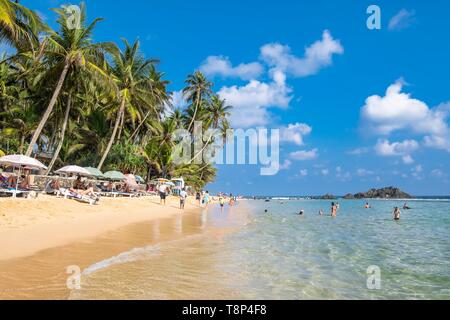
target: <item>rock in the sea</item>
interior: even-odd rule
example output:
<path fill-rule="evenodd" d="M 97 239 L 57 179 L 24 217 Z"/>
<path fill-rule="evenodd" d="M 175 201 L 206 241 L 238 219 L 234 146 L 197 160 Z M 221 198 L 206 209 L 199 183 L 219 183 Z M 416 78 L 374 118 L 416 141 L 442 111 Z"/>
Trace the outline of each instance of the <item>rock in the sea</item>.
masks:
<path fill-rule="evenodd" d="M 344 198 L 344 199 L 351 200 L 349 199 L 354 199 L 355 198 L 354 195 L 349 193 L 350 194 L 345 195 Z"/>
<path fill-rule="evenodd" d="M 321 196 L 320 199 L 325 200 L 336 200 L 337 198 L 336 196 L 329 194 L 328 194 Z"/>
<path fill-rule="evenodd" d="M 354 195 L 354 198 L 358 199 L 371 198 L 381 198 L 386 199 L 384 198 L 393 199 L 410 199 L 413 197 L 412 196 L 402 191 L 398 188 L 392 187 L 385 187 L 387 188 L 377 189 L 372 189 L 364 193 L 358 193 Z"/>

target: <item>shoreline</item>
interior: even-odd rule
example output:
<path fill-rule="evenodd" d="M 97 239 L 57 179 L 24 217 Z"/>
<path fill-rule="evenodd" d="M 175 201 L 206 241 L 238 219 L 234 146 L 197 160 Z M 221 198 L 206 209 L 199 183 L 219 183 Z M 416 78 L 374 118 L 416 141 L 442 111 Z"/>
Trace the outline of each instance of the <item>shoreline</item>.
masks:
<path fill-rule="evenodd" d="M 121 264 L 141 254 L 145 257 L 151 252 L 157 252 L 155 263 L 163 263 L 171 259 L 175 263 L 183 256 L 183 248 L 189 248 L 191 243 L 200 239 L 210 239 L 205 241 L 219 241 L 245 223 L 246 218 L 237 211 L 233 214 L 228 208 L 225 215 L 221 214 L 218 206 L 212 204 L 207 211 L 191 203 L 196 200 L 188 201 L 189 209 L 181 213 L 172 206 L 177 199 L 172 198 L 166 209 L 155 203 L 156 199 L 142 199 L 144 203 L 153 203 L 152 207 L 160 208 L 160 213 L 148 218 L 148 212 L 132 214 L 133 219 L 119 220 L 123 224 L 117 228 L 111 228 L 111 225 L 104 226 L 108 231 L 89 237 L 78 238 L 72 241 L 67 235 L 65 244 L 57 245 L 55 236 L 45 235 L 53 240 L 52 246 L 31 254 L 18 257 L 0 260 L 0 269 L 3 273 L 0 277 L 0 299 L 77 299 L 79 292 L 68 289 L 66 284 L 72 272 L 67 269 L 74 266 L 81 271 L 83 287 L 85 287 L 84 277 L 94 271 L 102 271 L 105 267 L 120 268 Z M 162 256 L 158 254 L 159 249 L 174 245 L 178 246 L 182 251 L 176 250 L 171 254 Z M 125 200 L 127 211 L 131 213 L 130 208 L 137 199 Z M 86 294 L 94 294 L 94 299 L 105 299 L 103 295 L 95 296 L 97 290 L 89 291 Z M 21 230 L 29 234 L 31 230 L 42 230 L 35 227 L 28 227 Z M 45 228 L 52 228 L 54 233 L 57 223 L 45 224 Z M 118 214 L 110 212 L 103 215 L 111 218 Z M 164 268 L 153 272 L 165 273 Z M 76 228 L 74 223 L 64 222 Z M 95 233 L 101 230 L 95 227 Z M 83 220 L 79 225 L 88 222 Z M 120 210 L 125 208 L 120 204 Z M 93 222 L 92 217 L 88 221 Z M 1 237 L 6 234 L 0 233 Z"/>
<path fill-rule="evenodd" d="M 62 199 L 46 196 L 41 196 L 37 199 L 0 199 L 0 241 L 3 247 L 0 253 L 0 262 L 30 256 L 44 250 L 67 245 L 79 241 L 99 236 L 107 232 L 119 229 L 136 223 L 153 221 L 159 219 L 168 218 L 178 215 L 200 211 L 201 207 L 195 204 L 195 199 L 189 198 L 186 204 L 186 209 L 183 211 L 178 208 L 178 198 L 168 197 L 166 206 L 160 206 L 158 197 L 136 198 L 102 198 L 100 204 L 95 206 L 86 205 L 72 200 Z"/>

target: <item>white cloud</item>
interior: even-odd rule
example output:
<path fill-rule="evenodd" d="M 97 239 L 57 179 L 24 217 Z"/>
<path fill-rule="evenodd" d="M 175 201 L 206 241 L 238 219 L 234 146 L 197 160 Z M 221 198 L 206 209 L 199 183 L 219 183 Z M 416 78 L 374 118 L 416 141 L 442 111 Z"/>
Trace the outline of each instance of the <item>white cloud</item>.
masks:
<path fill-rule="evenodd" d="M 296 144 L 297 145 L 303 145 L 303 137 L 310 134 L 312 132 L 312 128 L 306 124 L 302 123 L 296 123 L 294 124 L 290 124 L 286 127 L 281 127 L 280 130 L 280 141 L 283 142 L 291 142 Z"/>
<path fill-rule="evenodd" d="M 352 155 L 361 155 L 369 152 L 369 148 L 365 147 L 361 147 L 363 148 L 358 148 L 350 151 L 348 152 L 347 153 L 347 154 Z"/>
<path fill-rule="evenodd" d="M 288 159 L 286 159 L 283 164 L 281 164 L 279 169 L 282 170 L 286 170 L 290 169 L 291 165 L 292 165 L 292 161 L 291 161 Z"/>
<path fill-rule="evenodd" d="M 256 62 L 246 64 L 242 63 L 235 67 L 233 67 L 228 57 L 220 56 L 209 56 L 203 63 L 200 67 L 200 70 L 208 76 L 212 76 L 233 77 L 239 78 L 243 80 L 248 80 L 255 79 L 262 75 L 264 71 L 263 67 L 260 63 Z"/>
<path fill-rule="evenodd" d="M 400 156 L 405 164 L 411 164 L 415 162 L 411 156 L 411 153 L 415 151 L 419 148 L 419 143 L 414 140 L 406 140 L 402 142 L 396 142 L 390 143 L 389 140 L 379 140 L 375 147 L 376 153 L 381 156 Z"/>
<path fill-rule="evenodd" d="M 431 171 L 431 176 L 436 178 L 440 178 L 444 176 L 444 173 L 439 169 L 435 169 Z"/>
<path fill-rule="evenodd" d="M 180 91 L 176 91 L 172 92 L 171 99 L 173 108 L 176 109 L 180 108 L 181 109 L 187 107 L 188 103 L 184 98 L 184 97 L 181 89 Z"/>
<path fill-rule="evenodd" d="M 375 148 L 378 155 L 387 156 L 396 156 L 401 155 L 408 154 L 418 149 L 419 145 L 416 140 L 406 140 L 402 142 L 395 142 L 391 143 L 387 140 L 379 140 Z"/>
<path fill-rule="evenodd" d="M 292 54 L 289 46 L 284 45 L 277 43 L 267 44 L 261 47 L 261 59 L 274 69 L 271 70 L 280 70 L 295 77 L 303 77 L 316 74 L 322 68 L 332 64 L 332 58 L 334 54 L 343 54 L 344 49 L 338 40 L 334 40 L 329 31 L 325 30 L 322 35 L 322 39 L 317 41 L 305 49 L 305 53 L 303 58 L 299 58 Z"/>
<path fill-rule="evenodd" d="M 413 10 L 409 11 L 405 9 L 401 9 L 397 14 L 390 19 L 388 27 L 389 30 L 401 30 L 406 28 L 410 26 L 413 22 L 415 15 L 415 11 Z"/>
<path fill-rule="evenodd" d="M 303 169 L 301 170 L 300 171 L 300 175 L 303 177 L 308 176 L 308 170 L 307 169 Z"/>
<path fill-rule="evenodd" d="M 330 172 L 329 173 L 329 169 L 323 169 L 322 168 L 321 173 L 323 176 L 328 176 Z"/>
<path fill-rule="evenodd" d="M 290 153 L 290 157 L 291 159 L 300 161 L 311 160 L 316 159 L 318 156 L 318 149 L 314 149 L 309 151 L 303 150 L 299 151 Z"/>
<path fill-rule="evenodd" d="M 366 169 L 361 168 L 357 170 L 356 174 L 361 177 L 367 176 L 374 175 L 374 172 Z"/>
<path fill-rule="evenodd" d="M 287 108 L 292 98 L 291 94 L 292 89 L 286 85 L 286 79 L 284 73 L 278 72 L 273 75 L 273 81 L 269 83 L 261 82 L 257 80 L 252 80 L 244 86 L 222 87 L 218 93 L 221 98 L 226 100 L 229 105 L 233 106 L 231 120 L 233 127 L 242 127 L 244 128 L 253 126 L 266 125 L 270 122 L 270 114 L 267 109 L 271 107 Z"/>
<path fill-rule="evenodd" d="M 411 98 L 410 94 L 402 93 L 401 91 L 404 84 L 402 79 L 389 86 L 384 97 L 376 95 L 367 98 L 366 103 L 361 110 L 362 123 L 368 130 L 381 135 L 388 135 L 398 130 L 409 131 L 415 134 L 425 135 L 423 143 L 427 146 L 446 150 L 450 153 L 450 130 L 446 121 L 449 115 L 450 103 L 442 104 L 436 108 L 432 109 L 428 107 L 425 103 L 419 100 Z"/>

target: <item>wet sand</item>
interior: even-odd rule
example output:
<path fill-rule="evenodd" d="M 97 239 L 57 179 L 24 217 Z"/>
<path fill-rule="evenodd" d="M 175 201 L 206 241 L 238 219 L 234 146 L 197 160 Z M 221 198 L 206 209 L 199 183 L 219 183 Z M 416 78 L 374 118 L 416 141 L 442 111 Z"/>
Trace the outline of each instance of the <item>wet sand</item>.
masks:
<path fill-rule="evenodd" d="M 177 210 L 176 214 L 160 215 L 153 218 L 130 224 L 90 237 L 86 237 L 58 246 L 45 249 L 28 256 L 9 259 L 0 260 L 0 299 L 84 299 L 133 298 L 151 299 L 190 298 L 184 290 L 191 285 L 195 286 L 195 278 L 190 279 L 191 275 L 176 272 L 171 266 L 175 266 L 182 260 L 193 262 L 196 270 L 208 269 L 208 264 L 201 266 L 202 258 L 186 254 L 193 241 L 200 239 L 204 241 L 223 241 L 223 237 L 237 227 L 236 221 L 240 221 L 232 214 L 222 215 L 218 209 L 211 207 L 207 210 L 200 209 L 191 204 L 190 209 L 183 213 Z M 113 287 L 118 284 L 121 277 L 125 279 L 134 275 L 123 268 L 118 275 L 119 279 L 110 279 L 95 286 L 89 285 L 95 278 L 90 277 L 86 285 L 82 281 L 82 290 L 69 290 L 66 283 L 71 275 L 67 268 L 74 268 L 90 274 L 93 270 L 101 274 L 102 262 L 107 264 L 109 260 L 115 261 L 113 268 L 124 266 L 121 262 L 121 258 L 124 253 L 134 252 L 138 248 L 158 248 L 159 244 L 170 244 L 171 249 L 163 254 L 159 253 L 152 257 L 155 267 L 148 271 L 155 275 L 159 274 L 163 278 L 171 275 L 171 272 L 187 277 L 184 282 L 175 281 L 161 289 L 160 294 L 150 294 L 151 290 L 144 295 L 123 295 L 127 288 Z M 132 214 L 132 211 L 127 209 L 127 213 Z"/>

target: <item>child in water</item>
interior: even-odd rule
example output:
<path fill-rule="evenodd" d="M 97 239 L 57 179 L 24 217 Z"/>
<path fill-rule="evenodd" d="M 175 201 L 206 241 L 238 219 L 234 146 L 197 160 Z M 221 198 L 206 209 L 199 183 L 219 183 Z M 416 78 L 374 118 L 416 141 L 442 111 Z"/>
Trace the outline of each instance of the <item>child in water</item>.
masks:
<path fill-rule="evenodd" d="M 395 207 L 393 213 L 394 220 L 396 221 L 400 220 L 401 211 L 400 210 L 398 207 Z"/>

